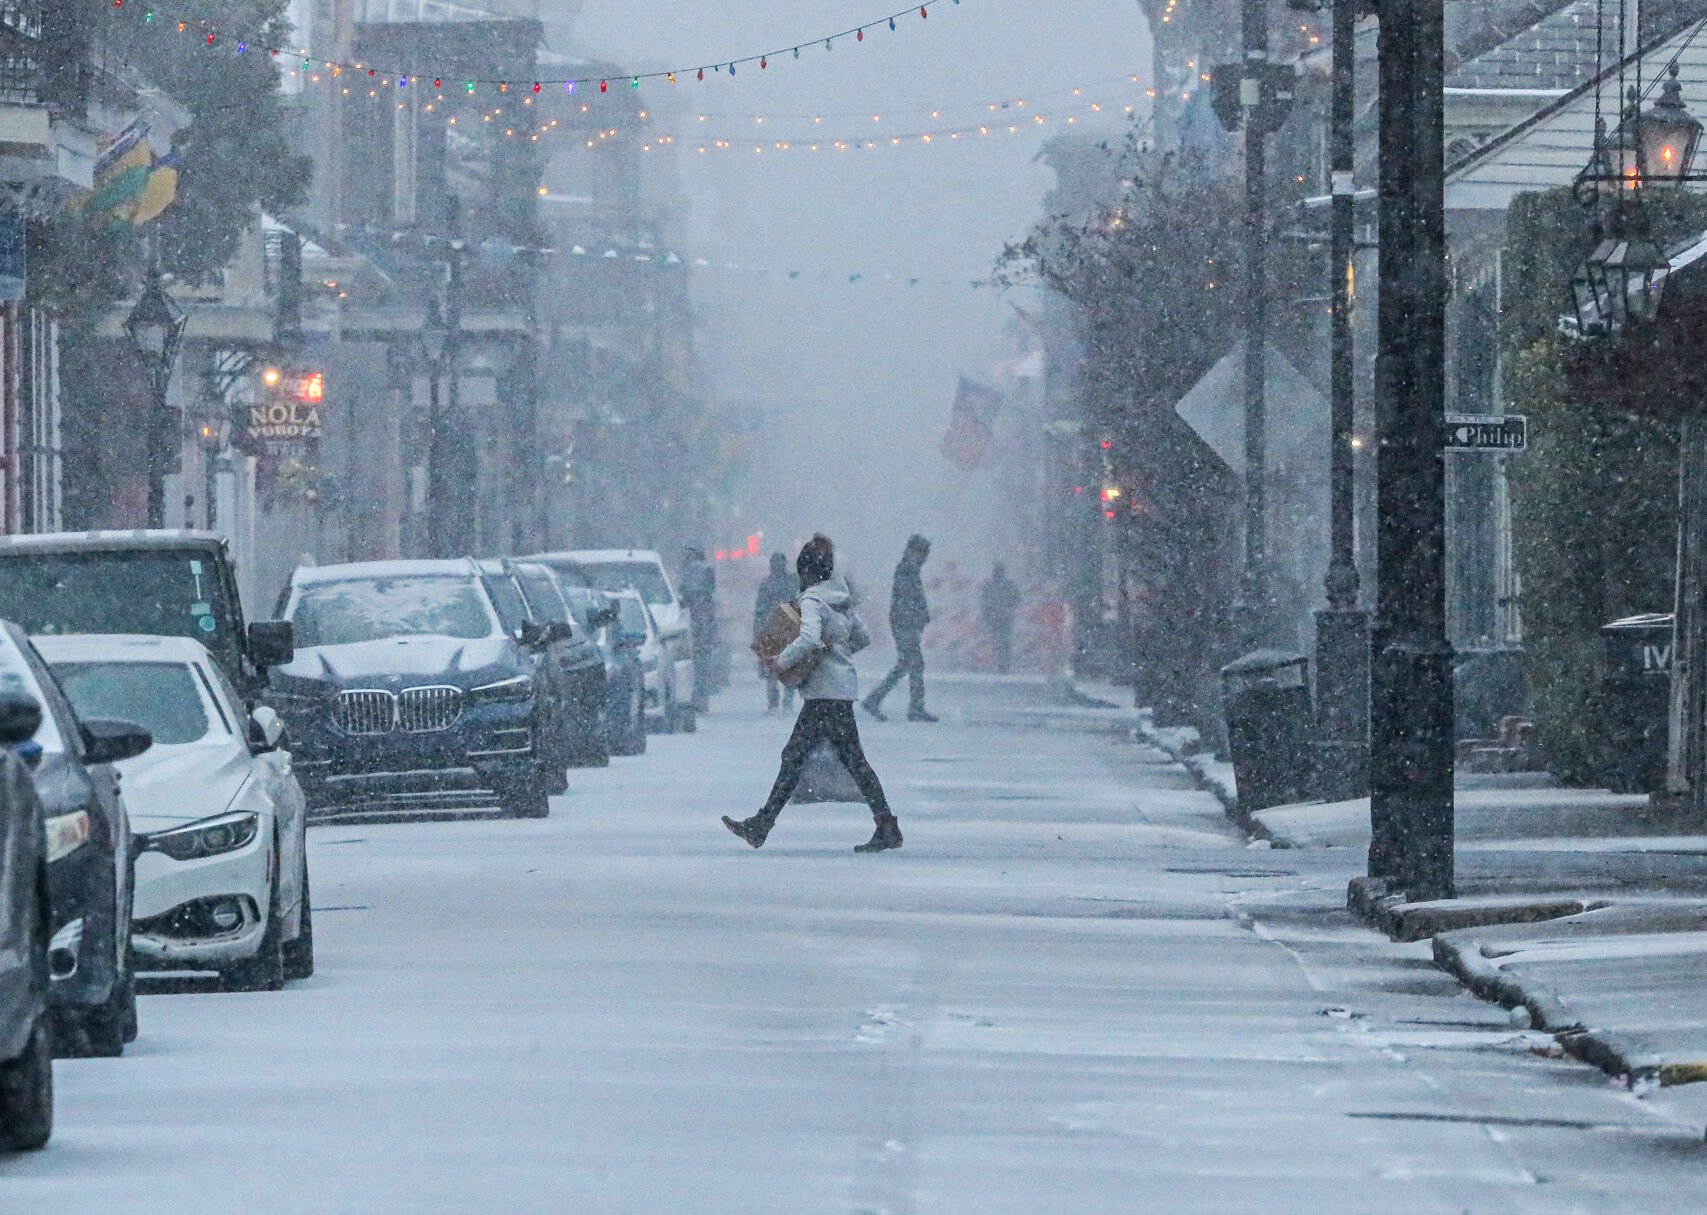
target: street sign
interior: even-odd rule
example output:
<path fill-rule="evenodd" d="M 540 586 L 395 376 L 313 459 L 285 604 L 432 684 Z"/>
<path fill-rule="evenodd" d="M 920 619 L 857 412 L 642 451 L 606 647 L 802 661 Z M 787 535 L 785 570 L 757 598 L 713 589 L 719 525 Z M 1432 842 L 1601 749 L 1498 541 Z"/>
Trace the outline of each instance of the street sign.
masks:
<path fill-rule="evenodd" d="M 1448 414 L 1445 419 L 1443 445 L 1446 450 L 1492 453 L 1524 451 L 1527 447 L 1527 415 L 1482 415 Z"/>

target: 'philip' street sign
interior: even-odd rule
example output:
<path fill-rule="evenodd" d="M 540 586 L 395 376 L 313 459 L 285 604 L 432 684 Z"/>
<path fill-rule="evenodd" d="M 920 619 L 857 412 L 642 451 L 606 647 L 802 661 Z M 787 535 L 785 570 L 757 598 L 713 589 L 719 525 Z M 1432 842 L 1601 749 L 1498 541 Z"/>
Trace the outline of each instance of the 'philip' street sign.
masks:
<path fill-rule="evenodd" d="M 1444 448 L 1449 451 L 1489 452 L 1494 453 L 1524 451 L 1527 446 L 1527 419 L 1525 415 L 1471 415 L 1449 414 L 1445 418 L 1444 433 Z"/>

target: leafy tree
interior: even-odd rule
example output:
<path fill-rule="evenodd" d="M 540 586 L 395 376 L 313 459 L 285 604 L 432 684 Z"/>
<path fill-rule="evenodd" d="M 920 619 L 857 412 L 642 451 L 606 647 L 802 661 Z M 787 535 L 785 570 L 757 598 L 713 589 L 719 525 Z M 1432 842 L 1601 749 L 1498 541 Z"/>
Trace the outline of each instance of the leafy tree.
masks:
<path fill-rule="evenodd" d="M 1533 419 L 1531 449 L 1510 464 L 1516 561 L 1520 580 L 1525 659 L 1540 744 L 1550 770 L 1567 783 L 1592 783 L 1598 776 L 1595 723 L 1601 719 L 1598 628 L 1623 615 L 1667 609 L 1672 602 L 1677 522 L 1678 430 L 1672 422 L 1635 415 L 1585 397 L 1569 375 L 1574 344 L 1555 332 L 1569 277 L 1592 241 L 1586 217 L 1568 190 L 1519 196 L 1509 211 L 1504 271 L 1506 382 L 1512 409 Z M 1707 201 L 1682 194 L 1650 204 L 1651 220 L 1661 241 L 1707 227 Z"/>

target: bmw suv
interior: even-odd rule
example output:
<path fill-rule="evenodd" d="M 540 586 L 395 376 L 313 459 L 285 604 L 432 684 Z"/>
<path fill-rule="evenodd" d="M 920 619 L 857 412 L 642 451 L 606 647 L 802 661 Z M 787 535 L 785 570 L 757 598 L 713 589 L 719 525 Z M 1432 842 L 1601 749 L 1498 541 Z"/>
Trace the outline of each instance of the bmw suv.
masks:
<path fill-rule="evenodd" d="M 269 699 L 287 721 L 296 770 L 311 811 L 457 808 L 493 801 L 517 817 L 544 817 L 561 776 L 549 741 L 557 710 L 543 681 L 536 679 L 540 653 L 555 640 L 550 629 L 530 621 L 509 632 L 476 563 L 470 560 L 424 560 L 341 564 L 296 569 L 281 601 L 281 615 L 294 626 L 295 659 L 273 672 Z"/>

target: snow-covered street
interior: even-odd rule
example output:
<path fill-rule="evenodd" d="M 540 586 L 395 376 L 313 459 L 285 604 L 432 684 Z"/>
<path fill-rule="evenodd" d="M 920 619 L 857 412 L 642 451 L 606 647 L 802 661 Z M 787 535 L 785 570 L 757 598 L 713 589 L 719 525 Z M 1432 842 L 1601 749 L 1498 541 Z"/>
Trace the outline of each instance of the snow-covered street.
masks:
<path fill-rule="evenodd" d="M 317 826 L 309 835 L 319 973 L 276 994 L 146 994 L 139 1039 L 122 1059 L 60 1062 L 58 1127 L 47 1151 L 3 1164 L 0 1207 L 7 1215 L 276 1213 L 907 1212 L 1654 1212 L 1699 1189 L 1703 1098 L 1675 1092 L 1639 1100 L 1466 994 L 1428 961 L 1427 946 L 1392 946 L 1346 918 L 1343 885 L 1360 856 L 1253 849 L 1183 772 L 1129 738 L 1128 713 L 1052 708 L 1041 681 L 940 680 L 941 726 L 860 723 L 907 835 L 901 853 L 855 856 L 871 825 L 862 806 L 793 806 L 757 854 L 717 825 L 762 801 L 787 724 L 762 717 L 759 689 L 739 680 L 694 735 L 653 738 L 649 755 L 580 774 L 546 819 Z"/>

